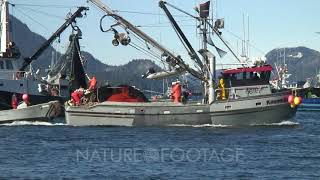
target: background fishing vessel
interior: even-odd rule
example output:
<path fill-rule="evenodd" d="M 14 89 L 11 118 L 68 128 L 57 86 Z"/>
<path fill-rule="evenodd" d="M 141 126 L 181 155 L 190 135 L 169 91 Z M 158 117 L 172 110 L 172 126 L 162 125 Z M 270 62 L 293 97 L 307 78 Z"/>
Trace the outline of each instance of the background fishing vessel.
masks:
<path fill-rule="evenodd" d="M 32 61 L 36 60 L 63 31 L 70 25 L 74 25 L 75 19 L 82 16 L 83 11 L 88 9 L 84 7 L 80 7 L 75 13 L 70 16 L 62 26 L 29 57 L 23 57 L 19 50 L 19 45 L 14 43 L 11 38 L 10 23 L 8 8 L 10 3 L 6 0 L 2 0 L 1 3 L 1 42 L 0 65 L 0 109 L 11 109 L 11 97 L 15 94 L 20 101 L 22 94 L 29 94 L 31 104 L 45 103 L 54 100 L 64 101 L 66 99 L 70 96 L 70 84 L 77 87 L 85 77 L 84 75 L 81 80 L 78 80 L 80 74 L 73 70 L 81 71 L 81 64 L 79 54 L 80 49 L 79 46 L 78 39 L 81 38 L 76 29 L 74 34 L 70 39 L 70 48 L 77 49 L 76 53 L 69 49 L 67 53 L 71 54 L 70 59 L 60 61 L 65 61 L 64 65 L 68 65 L 63 67 L 55 67 L 50 74 L 50 78 L 44 78 L 32 69 L 30 65 Z M 65 71 L 66 67 L 68 69 L 67 74 L 62 74 L 61 72 Z M 67 75 L 73 76 L 73 80 L 66 78 Z M 52 75 L 58 73 L 59 70 L 60 77 Z"/>
<path fill-rule="evenodd" d="M 290 89 L 301 97 L 302 97 L 302 101 L 298 109 L 300 111 L 316 111 L 320 110 L 320 91 L 319 87 L 320 81 L 320 75 L 318 74 L 317 73 L 315 77 L 307 78 L 306 81 L 295 82 L 291 82 L 287 79 L 293 74 L 289 74 L 288 64 L 286 62 L 286 48 L 283 48 L 283 53 L 281 50 L 280 53 L 280 61 L 284 61 L 280 64 L 282 65 L 275 64 L 276 72 L 277 76 L 278 77 L 269 82 L 277 89 Z M 302 53 L 300 51 L 297 56 L 298 57 L 302 57 Z"/>

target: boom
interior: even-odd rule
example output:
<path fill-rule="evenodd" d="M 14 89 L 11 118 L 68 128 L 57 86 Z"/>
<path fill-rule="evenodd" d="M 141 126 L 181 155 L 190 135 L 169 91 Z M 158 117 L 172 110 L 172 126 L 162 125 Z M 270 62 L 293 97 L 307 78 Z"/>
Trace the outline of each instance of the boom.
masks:
<path fill-rule="evenodd" d="M 37 59 L 48 47 L 57 37 L 59 37 L 62 32 L 74 22 L 75 22 L 75 19 L 79 17 L 82 17 L 82 11 L 85 11 L 89 9 L 86 7 L 79 7 L 77 11 L 74 13 L 73 13 L 71 17 L 67 19 L 65 23 L 50 37 L 47 41 L 43 43 L 40 47 L 32 56 L 25 58 L 21 68 L 20 67 L 19 71 L 25 71 L 25 69 L 32 61 Z"/>
<path fill-rule="evenodd" d="M 164 55 L 168 56 L 167 60 L 168 64 L 180 66 L 177 68 L 181 68 L 184 69 L 197 78 L 203 81 L 207 81 L 206 80 L 202 74 L 195 70 L 191 68 L 184 62 L 180 56 L 176 56 L 170 51 L 156 41 L 152 38 L 143 32 L 124 18 L 117 14 L 110 8 L 102 2 L 99 0 L 88 0 L 108 15 L 115 19 L 124 29 L 128 29 L 141 38 L 146 42 L 150 44 L 154 47 L 161 51 Z"/>
<path fill-rule="evenodd" d="M 203 64 L 187 38 L 179 26 L 170 12 L 166 6 L 166 2 L 162 1 L 159 1 L 159 7 L 163 9 L 169 20 L 172 24 L 174 29 L 176 30 L 178 36 L 180 36 L 185 44 L 185 48 L 186 48 L 191 58 L 192 59 L 197 63 L 201 70 L 202 68 L 203 70 Z"/>

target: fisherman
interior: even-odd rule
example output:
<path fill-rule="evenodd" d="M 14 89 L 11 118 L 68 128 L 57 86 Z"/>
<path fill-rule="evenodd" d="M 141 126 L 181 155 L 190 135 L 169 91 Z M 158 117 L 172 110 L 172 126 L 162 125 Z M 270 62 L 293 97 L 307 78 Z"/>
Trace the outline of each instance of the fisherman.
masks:
<path fill-rule="evenodd" d="M 97 85 L 97 81 L 95 76 L 93 76 L 89 81 L 88 85 L 88 89 L 85 90 L 84 93 L 83 103 L 94 102 L 96 97 L 94 93 L 95 89 L 96 91 Z"/>
<path fill-rule="evenodd" d="M 309 87 L 306 95 L 306 98 L 312 98 L 312 94 L 313 96 L 312 91 L 311 87 Z"/>
<path fill-rule="evenodd" d="M 93 76 L 89 81 L 89 85 L 87 90 L 90 92 L 94 91 L 95 90 L 97 85 L 97 81 L 95 76 Z"/>
<path fill-rule="evenodd" d="M 14 42 L 9 42 L 7 45 L 7 52 L 6 52 L 8 57 L 12 57 L 13 55 L 12 49 L 14 48 L 15 44 Z"/>
<path fill-rule="evenodd" d="M 23 94 L 22 98 L 23 102 L 18 105 L 17 108 L 17 109 L 21 109 L 26 108 L 31 105 L 30 104 L 30 103 L 28 94 Z"/>
<path fill-rule="evenodd" d="M 84 93 L 84 88 L 80 87 L 80 88 L 75 90 L 75 91 L 71 93 L 71 98 L 72 98 L 71 100 L 74 106 L 75 105 L 77 106 L 81 104 L 81 98 L 83 97 Z"/>
<path fill-rule="evenodd" d="M 58 96 L 59 95 L 59 91 L 57 86 L 53 86 L 50 91 L 51 91 L 51 95 L 54 96 Z"/>
<path fill-rule="evenodd" d="M 187 103 L 188 99 L 191 94 L 190 90 L 188 89 L 186 84 L 182 85 L 182 101 L 184 104 Z"/>
<path fill-rule="evenodd" d="M 15 93 L 14 95 L 13 93 L 12 98 L 11 104 L 12 108 L 13 109 L 17 109 L 18 104 L 18 100 Z"/>
<path fill-rule="evenodd" d="M 258 73 L 254 73 L 254 75 L 253 79 L 255 80 L 259 80 L 260 79 L 258 75 Z"/>
<path fill-rule="evenodd" d="M 225 100 L 226 98 L 225 85 L 224 80 L 222 77 L 219 81 L 220 96 L 221 101 L 222 100 Z"/>
<path fill-rule="evenodd" d="M 181 101 L 181 88 L 180 81 L 175 81 L 177 82 L 173 82 L 172 85 L 172 90 L 171 95 L 174 102 L 175 103 L 180 103 Z"/>

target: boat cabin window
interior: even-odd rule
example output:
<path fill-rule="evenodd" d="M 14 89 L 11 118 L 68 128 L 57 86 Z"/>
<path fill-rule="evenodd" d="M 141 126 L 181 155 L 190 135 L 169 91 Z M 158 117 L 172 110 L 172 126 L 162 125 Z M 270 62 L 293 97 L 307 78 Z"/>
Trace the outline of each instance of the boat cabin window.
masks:
<path fill-rule="evenodd" d="M 230 84 L 230 86 L 245 86 L 258 85 L 269 84 L 269 80 L 271 73 L 271 71 L 263 71 L 259 72 L 243 72 L 231 74 L 223 74 L 223 77 L 226 82 L 228 82 L 227 85 Z"/>
<path fill-rule="evenodd" d="M 0 69 L 4 69 L 4 63 L 1 59 L 0 62 Z"/>
<path fill-rule="evenodd" d="M 13 69 L 12 61 L 10 60 L 6 60 L 5 62 L 6 66 L 6 69 L 10 70 L 14 70 Z"/>

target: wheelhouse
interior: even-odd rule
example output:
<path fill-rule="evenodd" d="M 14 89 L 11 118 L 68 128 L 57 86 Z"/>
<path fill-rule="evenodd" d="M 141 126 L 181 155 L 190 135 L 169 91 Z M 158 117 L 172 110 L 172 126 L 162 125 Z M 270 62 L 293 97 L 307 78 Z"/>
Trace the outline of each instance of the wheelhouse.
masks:
<path fill-rule="evenodd" d="M 225 82 L 227 87 L 248 86 L 261 85 L 265 85 L 269 84 L 270 74 L 271 76 L 272 66 L 270 65 L 266 65 L 262 66 L 248 67 L 233 69 L 228 69 L 223 71 L 222 74 L 222 78 L 223 78 Z"/>

